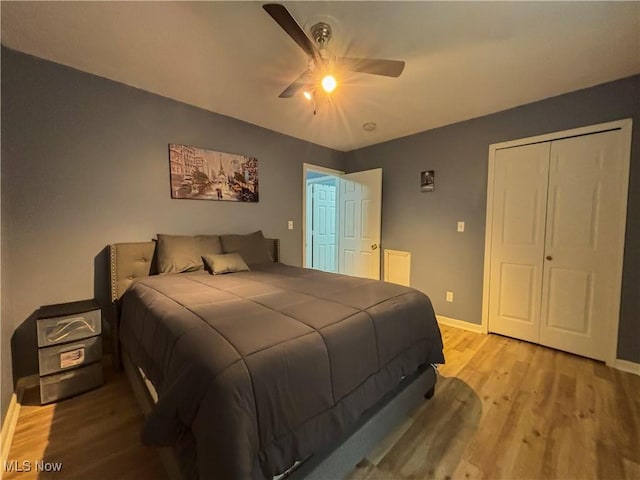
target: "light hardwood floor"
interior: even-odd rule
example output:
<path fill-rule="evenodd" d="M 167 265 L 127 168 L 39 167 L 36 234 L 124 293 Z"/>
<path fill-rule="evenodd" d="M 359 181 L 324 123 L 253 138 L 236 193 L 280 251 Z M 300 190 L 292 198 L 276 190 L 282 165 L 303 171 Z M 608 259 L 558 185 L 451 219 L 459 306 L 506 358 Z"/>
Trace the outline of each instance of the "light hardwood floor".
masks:
<path fill-rule="evenodd" d="M 3 480 L 53 479 L 60 480 L 109 480 L 116 479 L 163 480 L 165 475 L 156 450 L 142 446 L 139 440 L 143 417 L 124 374 L 115 374 L 107 367 L 104 387 L 54 404 L 39 407 L 39 387 L 26 390 L 8 460 L 18 461 L 21 467 L 23 461 L 30 461 L 32 467 L 30 472 L 4 472 Z M 35 461 L 62 462 L 62 471 L 57 473 L 35 472 Z"/>
<path fill-rule="evenodd" d="M 441 367 L 435 398 L 424 403 L 351 473 L 349 480 L 425 479 L 514 479 L 518 478 L 597 479 L 640 479 L 640 377 L 614 370 L 594 361 L 496 335 L 480 335 L 442 325 L 447 364 Z M 143 419 L 123 374 L 109 374 L 105 387 L 51 406 L 22 406 L 9 460 L 36 460 L 63 461 L 62 474 L 4 474 L 6 479 L 52 478 L 61 479 L 109 479 L 114 478 L 165 479 L 155 450 L 141 446 L 138 439 Z M 37 401 L 38 389 L 32 389 L 25 400 Z"/>
<path fill-rule="evenodd" d="M 351 480 L 394 479 L 476 479 L 640 479 L 640 377 L 608 368 L 604 364 L 562 352 L 496 335 L 481 335 L 441 325 L 447 364 L 440 368 L 441 373 L 434 398 L 419 407 L 408 420 L 374 452 L 361 462 L 351 476 Z"/>

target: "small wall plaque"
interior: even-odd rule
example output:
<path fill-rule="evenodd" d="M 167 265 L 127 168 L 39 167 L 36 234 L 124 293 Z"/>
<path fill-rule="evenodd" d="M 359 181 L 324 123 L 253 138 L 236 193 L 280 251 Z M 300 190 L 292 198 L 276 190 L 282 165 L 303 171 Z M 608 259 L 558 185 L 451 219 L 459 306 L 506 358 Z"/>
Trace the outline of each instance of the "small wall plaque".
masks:
<path fill-rule="evenodd" d="M 430 170 L 428 171 L 421 171 L 421 192 L 432 192 L 434 189 L 434 182 L 435 170 Z"/>

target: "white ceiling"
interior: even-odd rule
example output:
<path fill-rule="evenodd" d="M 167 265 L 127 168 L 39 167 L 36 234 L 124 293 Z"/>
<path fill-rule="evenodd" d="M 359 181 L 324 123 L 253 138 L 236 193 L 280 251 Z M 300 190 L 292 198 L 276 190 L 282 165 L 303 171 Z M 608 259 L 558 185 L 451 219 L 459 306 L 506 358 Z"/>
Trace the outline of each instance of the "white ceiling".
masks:
<path fill-rule="evenodd" d="M 405 72 L 397 79 L 355 73 L 343 78 L 331 104 L 320 103 L 316 117 L 302 96 L 280 100 L 277 95 L 306 68 L 306 56 L 256 2 L 2 2 L 1 6 L 2 43 L 8 47 L 315 143 L 346 151 L 486 114 L 612 80 L 640 73 L 640 2 L 282 2 L 305 29 L 320 19 L 329 21 L 335 32 L 329 46 L 332 54 L 405 60 Z M 375 132 L 364 132 L 360 125 L 371 120 L 379 125 Z"/>

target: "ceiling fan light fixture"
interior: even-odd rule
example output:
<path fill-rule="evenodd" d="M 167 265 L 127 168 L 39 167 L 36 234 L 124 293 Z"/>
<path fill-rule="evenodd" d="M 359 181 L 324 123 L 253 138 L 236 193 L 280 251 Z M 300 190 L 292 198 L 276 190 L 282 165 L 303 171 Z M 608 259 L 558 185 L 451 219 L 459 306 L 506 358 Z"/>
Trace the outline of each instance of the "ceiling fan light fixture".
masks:
<path fill-rule="evenodd" d="M 327 75 L 326 75 L 322 78 L 321 85 L 323 89 L 326 93 L 330 93 L 334 91 L 337 86 L 337 82 L 334 76 L 329 74 Z"/>
<path fill-rule="evenodd" d="M 282 98 L 291 98 L 313 82 L 312 98 L 323 91 L 330 100 L 330 94 L 338 87 L 338 80 L 330 72 L 337 66 L 339 73 L 343 70 L 396 78 L 401 74 L 405 66 L 405 61 L 379 59 L 375 58 L 334 57 L 327 47 L 332 35 L 332 28 L 328 23 L 320 22 L 313 24 L 308 34 L 300 25 L 284 5 L 275 3 L 262 4 L 264 10 L 304 52 L 308 58 L 308 68 L 278 96 Z M 325 73 L 322 79 L 319 72 Z"/>

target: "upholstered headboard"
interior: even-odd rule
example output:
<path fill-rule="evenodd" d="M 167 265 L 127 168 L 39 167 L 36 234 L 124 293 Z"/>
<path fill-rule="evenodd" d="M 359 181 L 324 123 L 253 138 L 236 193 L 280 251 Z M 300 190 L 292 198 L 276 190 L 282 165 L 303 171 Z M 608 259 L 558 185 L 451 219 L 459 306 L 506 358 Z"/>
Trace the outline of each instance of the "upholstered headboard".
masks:
<path fill-rule="evenodd" d="M 156 241 L 150 241 L 148 242 L 123 243 L 113 244 L 109 246 L 110 259 L 110 281 L 111 301 L 116 302 L 136 278 L 157 274 L 155 253 Z M 272 255 L 275 262 L 280 260 L 280 239 L 265 239 L 269 251 Z"/>

